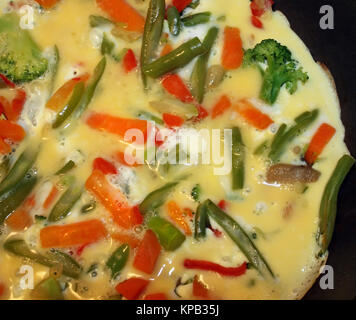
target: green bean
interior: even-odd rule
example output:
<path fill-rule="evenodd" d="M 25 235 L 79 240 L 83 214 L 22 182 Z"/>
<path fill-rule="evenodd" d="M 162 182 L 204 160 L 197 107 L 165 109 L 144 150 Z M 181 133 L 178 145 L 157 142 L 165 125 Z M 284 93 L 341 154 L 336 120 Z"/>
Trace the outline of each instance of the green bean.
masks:
<path fill-rule="evenodd" d="M 5 178 L 0 185 L 0 195 L 7 190 L 19 182 L 26 174 L 32 167 L 36 160 L 38 153 L 38 148 L 30 144 L 30 145 L 19 157 L 15 163 L 10 170 L 8 174 Z"/>
<path fill-rule="evenodd" d="M 180 16 L 179 12 L 175 6 L 171 6 L 167 11 L 167 17 L 169 28 L 171 35 L 176 36 L 178 36 L 181 30 L 181 25 Z"/>
<path fill-rule="evenodd" d="M 186 65 L 197 56 L 205 52 L 205 48 L 202 44 L 198 37 L 194 37 L 194 38 L 188 41 L 166 55 L 162 57 L 143 67 L 144 74 L 148 76 L 153 78 L 157 78 L 167 73 L 183 67 Z"/>
<path fill-rule="evenodd" d="M 199 6 L 200 2 L 200 0 L 192 0 L 191 4 L 189 6 L 190 8 L 195 9 Z"/>
<path fill-rule="evenodd" d="M 71 160 L 69 160 L 62 168 L 55 173 L 55 175 L 62 175 L 69 172 L 69 171 L 75 167 L 75 162 Z"/>
<path fill-rule="evenodd" d="M 37 181 L 37 173 L 34 171 L 30 171 L 14 185 L 6 189 L 5 191 L 1 193 L 0 198 L 0 225 L 2 225 L 7 217 L 15 210 L 19 207 L 31 192 L 33 189 Z"/>
<path fill-rule="evenodd" d="M 158 124 L 160 125 L 164 125 L 164 121 L 158 117 L 146 111 L 140 110 L 138 114 L 138 116 L 139 118 L 144 120 L 153 121 Z"/>
<path fill-rule="evenodd" d="M 339 160 L 325 188 L 322 198 L 319 213 L 319 231 L 322 238 L 321 245 L 323 254 L 327 250 L 332 238 L 335 222 L 337 210 L 337 199 L 340 188 L 347 174 L 356 161 L 349 155 L 343 155 Z"/>
<path fill-rule="evenodd" d="M 101 45 L 101 53 L 104 57 L 106 54 L 111 55 L 113 50 L 115 46 L 114 42 L 111 41 L 108 37 L 106 33 L 104 33 L 103 38 Z"/>
<path fill-rule="evenodd" d="M 181 20 L 184 26 L 187 27 L 192 27 L 197 25 L 206 23 L 210 21 L 211 13 L 212 12 L 203 12 L 195 14 L 186 17 Z"/>
<path fill-rule="evenodd" d="M 271 149 L 273 149 L 278 145 L 286 130 L 287 129 L 287 125 L 283 123 L 278 129 L 272 141 L 271 145 Z"/>
<path fill-rule="evenodd" d="M 139 207 L 141 213 L 146 214 L 152 213 L 156 211 L 157 209 L 163 205 L 167 197 L 174 187 L 177 186 L 178 182 L 171 182 L 156 190 L 147 195 L 145 199 L 142 202 Z"/>
<path fill-rule="evenodd" d="M 193 188 L 191 192 L 191 195 L 195 202 L 198 202 L 201 194 L 201 188 L 200 184 L 196 184 Z"/>
<path fill-rule="evenodd" d="M 211 51 L 218 34 L 219 30 L 217 27 L 212 27 L 208 32 L 203 42 L 203 45 L 207 51 L 198 58 L 193 69 L 191 77 L 192 93 L 199 103 L 202 103 L 204 98 L 205 93 L 205 89 L 207 74 L 207 67 Z"/>
<path fill-rule="evenodd" d="M 90 15 L 89 18 L 89 23 L 92 28 L 104 25 L 112 24 L 114 23 L 110 20 L 104 17 L 96 15 Z"/>
<path fill-rule="evenodd" d="M 206 236 L 206 228 L 211 225 L 210 224 L 207 208 L 207 202 L 205 201 L 198 206 L 195 216 L 194 225 L 194 238 L 198 240 L 198 239 L 207 237 Z"/>
<path fill-rule="evenodd" d="M 242 139 L 241 133 L 238 127 L 234 127 L 232 130 L 232 189 L 235 190 L 241 189 L 244 187 L 245 173 L 245 148 Z"/>
<path fill-rule="evenodd" d="M 3 246 L 5 250 L 17 256 L 23 257 L 28 259 L 36 263 L 49 267 L 57 266 L 59 264 L 63 266 L 63 274 L 69 277 L 78 278 L 82 270 L 81 266 L 72 258 L 68 255 L 62 252 L 57 250 L 53 250 L 43 255 L 29 248 L 24 240 L 14 238 L 10 238 L 5 242 Z"/>
<path fill-rule="evenodd" d="M 64 298 L 60 285 L 56 279 L 52 277 L 43 280 L 39 283 L 36 286 L 32 292 L 31 291 L 31 296 L 42 300 L 64 300 Z"/>
<path fill-rule="evenodd" d="M 84 82 L 81 81 L 75 85 L 73 92 L 69 101 L 59 113 L 58 113 L 56 118 L 53 124 L 52 123 L 52 128 L 55 129 L 61 126 L 65 121 L 73 112 L 77 106 L 80 101 L 82 96 L 83 96 L 84 90 Z"/>
<path fill-rule="evenodd" d="M 111 271 L 111 278 L 114 279 L 117 277 L 120 272 L 125 266 L 128 260 L 129 256 L 130 249 L 128 244 L 124 244 L 119 247 L 119 248 L 115 250 L 106 263 L 106 265 Z"/>
<path fill-rule="evenodd" d="M 165 0 L 151 0 L 149 5 L 144 31 L 142 43 L 141 54 L 141 70 L 144 86 L 147 90 L 147 81 L 146 74 L 144 71 L 144 69 L 151 61 L 159 44 L 161 38 L 163 27 L 165 15 Z"/>
<path fill-rule="evenodd" d="M 51 68 L 51 72 L 52 76 L 51 75 L 51 80 L 49 88 L 49 93 L 52 94 L 55 82 L 58 72 L 60 60 L 60 54 L 57 45 L 55 45 L 53 49 L 54 53 L 54 60 L 53 64 Z"/>
<path fill-rule="evenodd" d="M 271 149 L 269 153 L 269 158 L 274 162 L 278 161 L 285 151 L 288 144 L 293 140 L 304 130 L 316 119 L 319 113 L 317 109 L 312 110 L 314 111 L 309 111 L 305 112 L 296 118 L 295 119 L 295 124 L 287 130 L 286 129 L 283 124 L 278 131 L 283 131 L 276 134 L 277 135 L 272 143 Z"/>
<path fill-rule="evenodd" d="M 69 187 L 54 206 L 48 218 L 48 221 L 53 222 L 55 222 L 63 219 L 67 217 L 70 212 L 75 204 L 79 199 L 81 196 L 83 187 L 79 186 L 74 180 Z"/>
<path fill-rule="evenodd" d="M 254 150 L 253 154 L 256 155 L 261 155 L 267 150 L 268 146 L 268 140 L 263 141 L 259 146 L 256 146 L 258 147 Z"/>
<path fill-rule="evenodd" d="M 152 230 L 156 235 L 160 243 L 165 250 L 169 251 L 173 251 L 180 247 L 186 238 L 184 234 L 172 224 L 168 221 L 158 216 L 154 216 L 149 220 L 148 224 L 148 228 Z"/>
<path fill-rule="evenodd" d="M 7 157 L 7 156 L 3 158 L 1 163 L 0 166 L 0 184 L 3 180 L 7 175 L 9 171 L 10 167 L 10 157 Z"/>
<path fill-rule="evenodd" d="M 90 202 L 92 203 L 89 203 L 85 205 L 81 208 L 81 212 L 82 214 L 86 214 L 93 211 L 93 209 L 94 211 L 96 207 L 96 203 L 94 202 Z"/>
<path fill-rule="evenodd" d="M 266 261 L 257 248 L 248 236 L 242 227 L 233 219 L 222 210 L 218 207 L 210 200 L 206 200 L 206 203 L 208 211 L 208 215 L 218 223 L 235 243 L 243 253 L 251 264 L 262 276 L 267 277 L 275 277 L 271 269 Z"/>

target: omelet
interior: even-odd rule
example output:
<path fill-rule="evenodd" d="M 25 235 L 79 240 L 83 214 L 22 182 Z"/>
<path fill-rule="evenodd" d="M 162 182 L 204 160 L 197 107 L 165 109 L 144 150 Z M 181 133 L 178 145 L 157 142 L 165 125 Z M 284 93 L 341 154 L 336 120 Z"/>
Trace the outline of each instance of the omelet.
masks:
<path fill-rule="evenodd" d="M 25 71 L 15 58 L 10 65 L 1 64 L 0 136 L 2 159 L 0 182 L 0 299 L 212 299 L 238 300 L 260 299 L 300 299 L 312 285 L 326 261 L 336 212 L 337 190 L 354 161 L 344 142 L 345 130 L 341 121 L 338 97 L 332 78 L 325 66 L 316 62 L 303 42 L 291 29 L 286 17 L 280 12 L 272 10 L 272 1 L 226 0 L 182 1 L 84 0 L 2 1 L 0 21 L 1 41 L 9 41 L 3 21 L 19 21 L 22 25 L 14 37 L 28 37 L 32 49 Z M 36 71 L 39 65 L 47 67 L 45 72 Z M 10 59 L 3 50 L 0 60 Z"/>

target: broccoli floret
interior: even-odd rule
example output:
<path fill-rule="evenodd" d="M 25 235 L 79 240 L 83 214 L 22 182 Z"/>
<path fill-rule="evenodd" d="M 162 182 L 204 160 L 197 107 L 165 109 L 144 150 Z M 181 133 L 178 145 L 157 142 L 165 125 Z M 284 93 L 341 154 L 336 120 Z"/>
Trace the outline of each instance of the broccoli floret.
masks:
<path fill-rule="evenodd" d="M 263 78 L 263 82 L 260 94 L 260 98 L 268 104 L 273 104 L 276 100 L 281 88 L 284 84 L 291 95 L 298 89 L 298 81 L 305 83 L 309 78 L 307 73 L 303 72 L 301 68 L 297 68 L 298 62 L 292 58 L 292 55 L 289 49 L 272 39 L 266 39 L 256 45 L 253 49 L 249 49 L 245 52 L 244 61 L 244 66 L 258 66 L 261 71 Z"/>
<path fill-rule="evenodd" d="M 20 22 L 18 17 L 14 12 L 0 17 L 0 72 L 14 82 L 17 83 L 29 82 L 41 76 L 46 72 L 48 65 L 48 61 L 43 57 L 40 49 L 33 39 L 28 31 L 20 28 Z"/>

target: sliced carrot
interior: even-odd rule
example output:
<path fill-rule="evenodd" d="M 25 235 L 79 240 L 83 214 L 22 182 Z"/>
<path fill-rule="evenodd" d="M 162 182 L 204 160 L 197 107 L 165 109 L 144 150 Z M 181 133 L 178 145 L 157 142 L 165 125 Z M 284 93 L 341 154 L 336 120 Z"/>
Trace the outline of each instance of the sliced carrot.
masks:
<path fill-rule="evenodd" d="M 162 84 L 166 91 L 177 98 L 178 99 L 185 103 L 193 102 L 195 100 L 194 99 L 190 91 L 182 79 L 176 74 L 169 74 L 162 78 Z"/>
<path fill-rule="evenodd" d="M 50 9 L 54 7 L 60 0 L 35 0 L 36 2 L 44 8 L 46 9 Z"/>
<path fill-rule="evenodd" d="M 149 294 L 144 297 L 143 300 L 168 300 L 167 296 L 165 295 L 167 294 L 161 293 L 156 293 L 154 294 Z"/>
<path fill-rule="evenodd" d="M 166 126 L 171 127 L 181 127 L 184 123 L 184 119 L 176 115 L 171 114 L 167 113 L 165 113 L 161 116 L 163 116 L 163 119 L 166 125 Z"/>
<path fill-rule="evenodd" d="M 86 123 L 92 128 L 97 130 L 106 132 L 118 135 L 123 139 L 128 130 L 133 129 L 139 130 L 139 132 L 143 134 L 144 141 L 136 141 L 136 143 L 141 143 L 147 140 L 147 121 L 138 119 L 132 119 L 122 118 L 105 114 L 96 113 L 92 113 L 87 119 Z"/>
<path fill-rule="evenodd" d="M 160 54 L 161 57 L 166 55 L 172 51 L 173 51 L 173 49 L 172 45 L 168 44 L 166 44 L 163 48 Z"/>
<path fill-rule="evenodd" d="M 147 230 L 143 239 L 140 244 L 138 248 L 134 259 L 133 266 L 137 269 L 150 275 L 154 270 L 156 263 L 161 251 L 161 246 L 155 234 L 151 230 Z"/>
<path fill-rule="evenodd" d="M 0 154 L 7 154 L 11 152 L 11 146 L 3 140 L 4 139 L 0 137 Z"/>
<path fill-rule="evenodd" d="M 30 216 L 30 212 L 34 207 L 36 203 L 34 195 L 26 199 L 25 202 L 6 219 L 6 223 L 12 230 L 17 231 L 22 231 L 29 227 L 33 224 L 33 220 L 31 214 Z"/>
<path fill-rule="evenodd" d="M 26 101 L 27 94 L 26 93 L 23 89 L 17 89 L 15 98 L 12 101 L 12 109 L 15 116 L 15 121 L 17 121 L 21 114 L 25 103 Z"/>
<path fill-rule="evenodd" d="M 126 299 L 131 300 L 137 300 L 149 283 L 149 281 L 141 278 L 132 277 L 118 284 L 115 288 L 118 293 L 126 298 Z"/>
<path fill-rule="evenodd" d="M 228 109 L 231 107 L 231 102 L 228 96 L 224 95 L 222 95 L 220 99 L 218 101 L 214 106 L 212 112 L 212 117 L 213 119 L 221 115 Z"/>
<path fill-rule="evenodd" d="M 181 209 L 175 201 L 172 200 L 167 203 L 167 205 L 169 216 L 185 233 L 187 235 L 191 235 L 192 233 L 191 229 L 189 225 L 185 219 L 185 215 Z"/>
<path fill-rule="evenodd" d="M 0 137 L 6 139 L 8 139 L 14 142 L 19 142 L 23 140 L 25 136 L 25 132 L 23 128 L 19 125 L 8 120 L 0 120 Z"/>
<path fill-rule="evenodd" d="M 47 210 L 54 202 L 57 197 L 59 193 L 59 192 L 58 188 L 54 185 L 53 185 L 51 190 L 43 204 L 43 209 Z"/>
<path fill-rule="evenodd" d="M 43 248 L 50 248 L 57 247 L 55 248 L 77 246 L 96 242 L 102 239 L 107 236 L 107 231 L 105 227 L 101 221 L 96 219 L 65 225 L 58 225 L 50 226 L 43 228 L 40 232 L 40 236 L 41 244 Z"/>
<path fill-rule="evenodd" d="M 209 291 L 207 287 L 204 283 L 199 280 L 198 276 L 194 276 L 193 285 L 193 294 L 195 297 L 204 298 L 209 298 Z"/>
<path fill-rule="evenodd" d="M 188 6 L 192 3 L 192 0 L 173 0 L 173 6 L 175 6 L 179 12 L 181 12 Z"/>
<path fill-rule="evenodd" d="M 127 26 L 127 30 L 131 31 L 142 32 L 143 34 L 145 23 L 145 19 L 129 4 L 124 0 L 96 0 L 99 7 L 104 11 L 116 22 L 122 23 Z"/>
<path fill-rule="evenodd" d="M 233 107 L 235 111 L 239 113 L 247 122 L 253 126 L 258 129 L 263 130 L 269 127 L 273 122 L 273 120 L 267 115 L 263 113 L 247 100 L 243 99 L 244 100 L 241 100 Z"/>
<path fill-rule="evenodd" d="M 117 152 L 114 157 L 115 157 L 116 160 L 121 164 L 132 167 L 137 167 L 143 165 L 139 163 L 138 159 L 133 158 L 131 155 L 127 154 L 126 153 L 126 156 L 124 152 Z"/>
<path fill-rule="evenodd" d="M 4 114 L 5 114 L 6 118 L 7 119 L 11 121 L 16 121 L 16 116 L 9 101 L 5 97 L 1 96 L 0 97 L 0 105 L 2 109 Z"/>
<path fill-rule="evenodd" d="M 121 243 L 126 243 L 133 249 L 137 248 L 139 246 L 140 242 L 141 241 L 134 236 L 129 234 L 119 233 L 114 233 L 112 234 L 111 235 L 112 239 Z"/>
<path fill-rule="evenodd" d="M 134 226 L 142 223 L 142 215 L 133 208 L 129 206 L 126 196 L 118 189 L 113 187 L 106 179 L 105 175 L 99 170 L 94 170 L 91 175 L 86 182 L 86 189 L 94 194 L 106 209 L 110 212 L 115 223 L 122 227 L 126 229 L 130 229 Z"/>
<path fill-rule="evenodd" d="M 126 53 L 123 59 L 123 67 L 125 72 L 128 73 L 135 69 L 137 66 L 137 61 L 134 53 L 133 50 L 129 49 Z"/>
<path fill-rule="evenodd" d="M 117 170 L 115 166 L 110 162 L 100 157 L 97 158 L 93 160 L 93 169 L 95 170 L 99 170 L 106 175 L 107 174 L 117 174 Z"/>
<path fill-rule="evenodd" d="M 224 33 L 224 43 L 222 57 L 222 64 L 225 69 L 228 70 L 236 69 L 241 66 L 243 59 L 244 54 L 243 50 L 242 41 L 240 35 L 240 30 L 237 28 L 226 26 Z"/>
<path fill-rule="evenodd" d="M 318 129 L 314 135 L 312 139 L 304 156 L 305 159 L 308 164 L 312 165 L 323 151 L 325 147 L 336 133 L 336 129 L 328 124 L 327 123 L 323 123 Z"/>
<path fill-rule="evenodd" d="M 82 75 L 69 80 L 60 87 L 52 96 L 47 102 L 46 104 L 46 108 L 48 108 L 54 111 L 58 111 L 62 109 L 65 105 L 69 99 L 72 92 L 73 91 L 76 84 L 81 81 L 85 81 L 84 82 L 88 80 L 90 76 L 88 73 L 86 73 Z"/>

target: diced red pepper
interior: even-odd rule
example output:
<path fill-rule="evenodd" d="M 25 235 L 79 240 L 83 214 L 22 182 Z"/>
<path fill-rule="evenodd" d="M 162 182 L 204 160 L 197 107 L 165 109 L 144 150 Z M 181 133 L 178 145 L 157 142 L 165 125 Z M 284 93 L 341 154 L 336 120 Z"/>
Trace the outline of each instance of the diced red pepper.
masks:
<path fill-rule="evenodd" d="M 115 288 L 118 293 L 126 298 L 126 299 L 131 300 L 137 300 L 141 294 L 145 289 L 149 283 L 149 281 L 141 278 L 132 277 L 118 284 Z"/>
<path fill-rule="evenodd" d="M 227 204 L 228 203 L 224 200 L 222 200 L 218 203 L 218 207 L 223 210 L 226 210 Z"/>
<path fill-rule="evenodd" d="M 76 249 L 76 254 L 78 257 L 81 256 L 81 255 L 86 247 L 87 247 L 92 243 L 86 243 L 80 246 Z"/>
<path fill-rule="evenodd" d="M 173 6 L 175 6 L 179 12 L 181 12 L 188 6 L 192 3 L 192 0 L 173 0 Z"/>
<path fill-rule="evenodd" d="M 193 285 L 193 295 L 196 297 L 201 298 L 205 298 L 205 299 L 209 298 L 209 291 L 207 287 L 204 283 L 199 280 L 198 276 L 194 276 Z"/>
<path fill-rule="evenodd" d="M 193 121 L 196 122 L 197 122 L 201 121 L 209 116 L 209 114 L 207 110 L 202 106 L 198 105 L 199 106 L 196 106 L 198 111 L 198 115 L 195 117 Z"/>
<path fill-rule="evenodd" d="M 16 118 L 13 120 L 17 121 L 23 109 L 24 105 L 26 101 L 26 92 L 22 89 L 17 89 L 16 95 L 12 102 L 12 109 Z"/>
<path fill-rule="evenodd" d="M 215 263 L 203 260 L 199 260 L 185 259 L 184 262 L 184 266 L 188 269 L 196 269 L 216 272 L 217 273 L 223 276 L 233 276 L 235 277 L 240 276 L 246 273 L 247 268 L 247 264 L 245 261 L 241 266 L 237 267 L 225 267 Z"/>
<path fill-rule="evenodd" d="M 151 275 L 154 270 L 156 263 L 161 251 L 161 246 L 155 234 L 151 230 L 147 230 L 144 237 L 139 246 L 137 250 L 133 264 L 135 268 L 145 273 Z"/>
<path fill-rule="evenodd" d="M 137 67 L 137 61 L 134 53 L 133 50 L 129 49 L 126 53 L 123 59 L 123 67 L 125 72 L 128 73 L 130 72 Z"/>
<path fill-rule="evenodd" d="M 93 170 L 99 170 L 106 175 L 107 174 L 117 174 L 117 170 L 115 166 L 110 162 L 100 157 L 97 157 L 93 162 Z"/>
<path fill-rule="evenodd" d="M 259 18 L 253 15 L 251 17 L 251 22 L 253 25 L 254 26 L 257 28 L 261 29 L 263 28 L 263 24 Z"/>
<path fill-rule="evenodd" d="M 0 88 L 14 88 L 16 87 L 15 83 L 14 83 L 5 76 L 6 75 L 0 74 Z"/>
<path fill-rule="evenodd" d="M 272 6 L 274 2 L 273 0 L 254 0 L 250 3 L 250 7 L 252 15 L 257 17 L 261 17 L 267 10 L 271 10 Z"/>
<path fill-rule="evenodd" d="M 167 127 L 180 127 L 183 125 L 184 121 L 184 119 L 176 115 L 171 114 L 167 113 L 164 113 L 163 115 L 163 119 Z"/>
<path fill-rule="evenodd" d="M 185 103 L 189 103 L 194 101 L 194 99 L 190 91 L 182 79 L 176 74 L 169 74 L 165 76 L 164 76 L 162 80 L 162 84 L 166 91 L 174 96 L 181 101 Z"/>
<path fill-rule="evenodd" d="M 23 140 L 26 134 L 23 128 L 19 125 L 8 120 L 0 120 L 0 137 L 4 139 L 8 139 L 14 142 L 19 142 Z"/>
<path fill-rule="evenodd" d="M 154 294 L 149 294 L 144 297 L 143 300 L 168 300 L 167 296 L 165 295 L 167 294 L 161 293 L 156 293 Z"/>

